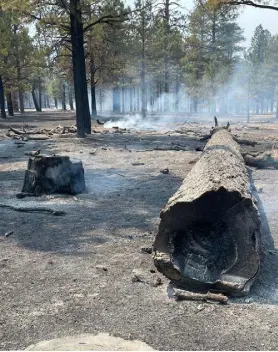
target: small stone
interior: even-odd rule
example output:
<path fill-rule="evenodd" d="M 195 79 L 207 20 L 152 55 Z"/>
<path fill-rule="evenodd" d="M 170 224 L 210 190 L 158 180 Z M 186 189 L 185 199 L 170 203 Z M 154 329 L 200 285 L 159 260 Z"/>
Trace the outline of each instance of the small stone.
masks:
<path fill-rule="evenodd" d="M 197 310 L 200 311 L 204 310 L 205 308 L 205 306 L 201 304 L 200 303 L 197 307 Z"/>
<path fill-rule="evenodd" d="M 156 277 L 153 283 L 153 286 L 156 287 L 160 285 L 162 285 L 162 281 L 160 277 Z"/>
<path fill-rule="evenodd" d="M 160 173 L 165 174 L 169 174 L 169 169 L 167 168 L 160 170 Z"/>
<path fill-rule="evenodd" d="M 14 231 L 8 231 L 10 232 L 6 232 L 4 236 L 7 237 L 8 237 L 14 233 Z"/>
<path fill-rule="evenodd" d="M 104 271 L 108 271 L 107 267 L 103 265 L 96 265 L 96 269 L 99 269 Z"/>
<path fill-rule="evenodd" d="M 152 252 L 152 247 L 141 247 L 141 252 L 144 253 L 151 254 Z"/>
<path fill-rule="evenodd" d="M 140 162 L 134 162 L 130 163 L 134 166 L 137 166 L 144 165 L 144 163 Z"/>
<path fill-rule="evenodd" d="M 243 301 L 246 303 L 253 303 L 254 301 L 255 300 L 251 297 L 252 298 L 247 298 Z"/>
<path fill-rule="evenodd" d="M 162 284 L 162 280 L 156 275 L 151 275 L 150 272 L 142 270 L 143 269 L 134 269 L 132 272 L 132 282 L 139 282 L 147 284 L 155 287 L 160 285 Z"/>
<path fill-rule="evenodd" d="M 93 297 L 91 298 L 96 299 L 99 295 L 99 293 L 92 293 L 94 294 L 89 294 L 88 297 Z"/>

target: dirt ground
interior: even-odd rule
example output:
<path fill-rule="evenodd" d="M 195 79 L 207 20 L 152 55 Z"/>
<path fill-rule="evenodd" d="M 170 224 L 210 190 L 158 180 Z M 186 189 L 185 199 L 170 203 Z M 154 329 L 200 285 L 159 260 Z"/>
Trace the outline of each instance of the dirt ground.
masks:
<path fill-rule="evenodd" d="M 0 121 L 0 203 L 22 206 L 42 206 L 66 211 L 66 216 L 55 216 L 48 214 L 15 212 L 9 209 L 0 208 L 0 346 L 1 350 L 23 349 L 42 340 L 87 333 L 109 333 L 113 336 L 144 341 L 156 350 L 278 350 L 278 253 L 275 249 L 278 239 L 278 169 L 252 169 L 252 177 L 259 196 L 260 209 L 266 237 L 272 235 L 273 241 L 268 240 L 268 251 L 259 276 L 248 297 L 232 299 L 227 306 L 196 302 L 175 302 L 167 297 L 168 280 L 158 273 L 153 266 L 152 256 L 141 251 L 142 246 L 151 246 L 158 227 L 160 210 L 177 189 L 197 158 L 202 154 L 194 149 L 205 144 L 192 133 L 180 133 L 182 129 L 193 128 L 205 133 L 209 131 L 210 124 L 203 126 L 192 124 L 164 127 L 159 131 L 132 131 L 128 133 L 118 133 L 96 125 L 94 134 L 85 139 L 76 139 L 73 135 L 57 136 L 45 141 L 28 141 L 20 148 L 16 141 L 6 136 L 8 124 L 20 129 L 23 124 L 28 124 L 27 129 L 74 124 L 74 116 L 70 113 L 54 113 L 49 112 L 36 115 L 35 113 Z M 75 197 L 56 195 L 18 199 L 14 196 L 21 190 L 28 157 L 23 153 L 39 149 L 44 153 L 54 153 L 82 160 L 85 170 L 86 192 Z M 270 149 L 278 140 L 278 123 L 263 123 L 256 120 L 256 124 L 245 125 L 232 121 L 232 131 L 240 137 L 260 141 L 259 145 L 251 149 Z M 134 268 L 144 272 L 142 282 L 132 282 Z M 153 285 L 158 275 L 162 279 L 162 285 Z M 169 168 L 169 174 L 162 174 L 159 170 Z M 185 150 L 176 150 L 179 145 L 186 146 Z M 15 231 L 12 235 L 5 237 L 8 231 Z"/>

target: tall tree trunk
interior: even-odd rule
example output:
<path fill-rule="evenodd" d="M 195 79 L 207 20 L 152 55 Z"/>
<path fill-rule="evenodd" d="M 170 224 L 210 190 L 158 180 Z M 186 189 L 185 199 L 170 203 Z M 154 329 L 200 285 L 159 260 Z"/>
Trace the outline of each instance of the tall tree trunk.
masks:
<path fill-rule="evenodd" d="M 175 112 L 178 112 L 179 110 L 179 80 L 178 77 L 176 81 L 175 98 Z"/>
<path fill-rule="evenodd" d="M 134 111 L 133 104 L 133 87 L 131 87 L 129 88 L 130 102 L 130 112 L 133 112 Z"/>
<path fill-rule="evenodd" d="M 38 100 L 39 110 L 41 113 L 42 109 L 42 90 L 41 81 L 41 77 L 39 77 L 38 86 Z"/>
<path fill-rule="evenodd" d="M 273 96 L 270 100 L 270 113 L 274 114 L 273 113 L 274 103 Z"/>
<path fill-rule="evenodd" d="M 35 92 L 35 85 L 33 84 L 31 92 L 35 108 L 37 112 L 41 112 L 40 106 L 37 99 Z"/>
<path fill-rule="evenodd" d="M 24 104 L 24 98 L 22 90 L 20 88 L 19 93 L 19 105 L 20 111 L 21 113 L 25 113 Z"/>
<path fill-rule="evenodd" d="M 13 92 L 11 93 L 12 95 L 13 106 L 14 112 L 19 112 L 19 108 L 18 101 L 17 92 Z"/>
<path fill-rule="evenodd" d="M 3 83 L 2 76 L 0 76 L 0 104 L 1 114 L 1 118 L 6 118 L 7 116 L 6 117 L 5 104 L 5 96 Z"/>
<path fill-rule="evenodd" d="M 46 106 L 49 110 L 50 106 L 50 101 L 48 93 L 46 96 Z"/>
<path fill-rule="evenodd" d="M 167 112 L 169 111 L 169 54 L 168 56 L 169 48 L 169 44 L 170 24 L 170 0 L 166 0 L 165 3 L 165 19 L 164 17 L 165 25 L 165 30 L 164 37 L 165 35 L 164 42 L 164 111 Z"/>
<path fill-rule="evenodd" d="M 276 119 L 278 119 L 278 99 L 276 102 Z"/>
<path fill-rule="evenodd" d="M 62 110 L 66 111 L 66 87 L 64 82 L 62 85 Z"/>
<path fill-rule="evenodd" d="M 196 96 L 194 97 L 193 98 L 193 112 L 196 113 L 198 112 L 198 97 Z"/>
<path fill-rule="evenodd" d="M 102 113 L 103 107 L 103 94 L 102 87 L 100 87 L 99 90 L 99 98 L 100 110 Z"/>
<path fill-rule="evenodd" d="M 70 110 L 74 111 L 72 110 L 74 110 L 73 97 L 73 91 L 72 86 L 69 86 L 69 100 Z"/>
<path fill-rule="evenodd" d="M 137 96 L 136 94 L 137 106 L 137 111 L 139 112 L 141 108 L 140 103 L 140 88 L 137 87 L 136 92 Z"/>
<path fill-rule="evenodd" d="M 54 97 L 54 104 L 56 109 L 58 109 L 58 102 L 57 97 Z"/>
<path fill-rule="evenodd" d="M 120 111 L 120 89 L 118 87 L 114 87 L 116 88 L 113 88 L 113 111 L 119 113 Z"/>
<path fill-rule="evenodd" d="M 90 134 L 91 132 L 91 120 L 89 108 L 88 92 L 87 88 L 86 67 L 85 63 L 84 40 L 84 33 L 81 12 L 81 7 L 80 0 L 70 0 L 70 17 L 71 33 L 72 55 L 72 61 L 74 84 L 75 93 L 76 111 L 77 133 L 77 137 L 81 138 L 85 138 L 85 133 Z"/>
<path fill-rule="evenodd" d="M 125 88 L 126 87 L 122 86 L 121 91 L 121 111 L 124 115 L 125 111 Z"/>
<path fill-rule="evenodd" d="M 21 78 L 22 80 L 21 73 L 21 67 L 20 58 L 18 52 L 19 44 L 18 40 L 19 40 L 17 33 L 19 25 L 18 24 L 14 24 L 13 27 L 13 32 L 15 36 L 15 46 L 16 52 L 15 50 L 16 55 L 16 59 L 15 57 L 16 63 L 16 73 L 18 89 L 19 101 L 19 108 L 21 113 L 25 113 L 24 106 L 24 98 L 22 89 L 21 84 Z"/>
<path fill-rule="evenodd" d="M 247 123 L 251 122 L 250 121 L 250 90 L 251 86 L 250 88 L 251 79 L 249 75 L 248 79 L 247 94 Z"/>
<path fill-rule="evenodd" d="M 6 95 L 7 104 L 8 112 L 9 116 L 14 116 L 13 104 L 12 97 L 12 93 L 10 92 L 9 91 Z"/>
<path fill-rule="evenodd" d="M 96 95 L 95 76 L 95 72 L 96 70 L 95 65 L 94 56 L 92 52 L 92 47 L 90 50 L 90 73 L 91 91 L 91 115 L 92 117 L 96 117 L 97 116 L 96 101 Z"/>
<path fill-rule="evenodd" d="M 141 81 L 140 83 L 141 87 L 141 114 L 144 119 L 146 116 L 146 81 L 145 56 L 145 43 L 146 39 L 145 28 L 145 10 L 143 9 L 141 13 L 141 31 L 142 35 L 141 36 L 142 41 L 141 54 L 141 73 L 140 77 Z"/>
<path fill-rule="evenodd" d="M 259 114 L 259 101 L 257 97 L 256 104 L 256 114 Z"/>

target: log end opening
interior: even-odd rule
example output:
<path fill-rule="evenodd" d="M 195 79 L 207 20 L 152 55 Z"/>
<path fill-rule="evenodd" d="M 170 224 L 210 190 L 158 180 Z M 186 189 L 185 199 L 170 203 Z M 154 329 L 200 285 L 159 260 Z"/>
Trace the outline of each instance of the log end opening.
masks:
<path fill-rule="evenodd" d="M 260 265 L 259 249 L 260 237 L 260 224 L 257 209 L 251 198 L 243 198 L 239 192 L 232 192 L 220 187 L 220 189 L 208 192 L 192 202 L 177 202 L 174 206 L 162 211 L 160 228 L 154 243 L 155 254 L 154 258 L 155 264 L 160 271 L 179 286 L 188 289 L 213 289 L 230 293 L 235 295 L 248 293 L 250 281 L 256 276 Z"/>

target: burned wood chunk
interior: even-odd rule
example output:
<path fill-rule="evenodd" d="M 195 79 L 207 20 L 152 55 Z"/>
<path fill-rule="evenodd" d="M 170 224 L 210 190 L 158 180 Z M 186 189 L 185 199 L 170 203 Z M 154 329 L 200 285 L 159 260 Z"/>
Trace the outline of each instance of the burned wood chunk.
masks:
<path fill-rule="evenodd" d="M 82 193 L 85 189 L 84 169 L 81 161 L 71 161 L 68 156 L 49 156 L 40 155 L 29 158 L 27 171 L 26 169 L 24 183 L 22 190 L 22 194 L 34 194 L 36 195 L 58 193 L 75 194 Z"/>
<path fill-rule="evenodd" d="M 202 155 L 185 179 L 179 190 L 171 197 L 160 215 L 161 219 L 159 230 L 154 243 L 154 262 L 157 268 L 177 286 L 187 289 L 213 290 L 225 292 L 234 295 L 242 295 L 247 294 L 260 268 L 261 252 L 261 231 L 259 214 L 251 194 L 248 174 L 239 147 L 228 130 L 217 127 L 206 146 Z"/>

